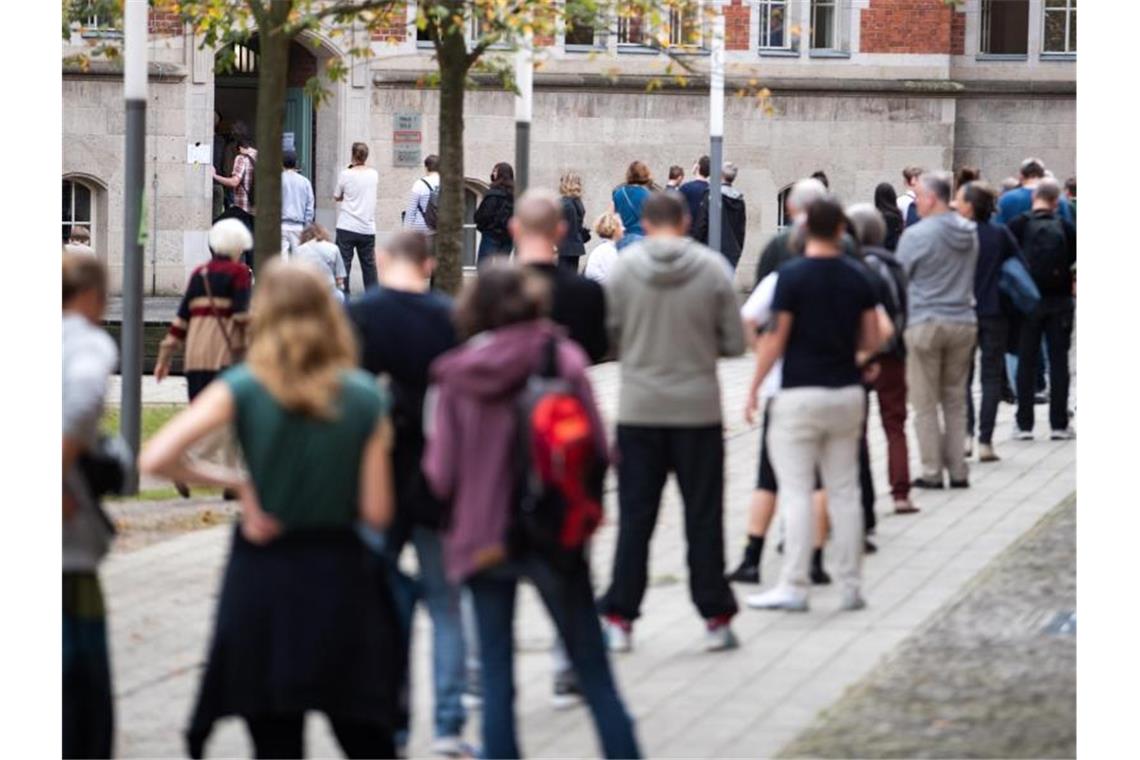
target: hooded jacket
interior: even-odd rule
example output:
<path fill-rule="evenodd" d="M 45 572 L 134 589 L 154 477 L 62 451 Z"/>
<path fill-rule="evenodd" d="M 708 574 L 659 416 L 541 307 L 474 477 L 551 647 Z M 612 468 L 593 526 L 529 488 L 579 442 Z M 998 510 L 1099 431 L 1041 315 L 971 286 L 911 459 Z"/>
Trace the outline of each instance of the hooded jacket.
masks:
<path fill-rule="evenodd" d="M 689 238 L 647 238 L 626 249 L 617 260 L 607 281 L 607 326 L 622 367 L 618 417 L 620 424 L 652 426 L 717 426 L 722 420 L 717 369 L 718 357 L 740 355 L 745 347 L 738 302 L 722 257 Z"/>
<path fill-rule="evenodd" d="M 598 451 L 607 452 L 603 429 L 586 372 L 588 360 L 581 348 L 550 321 L 542 320 L 517 324 L 477 335 L 467 343 L 439 357 L 432 365 L 425 423 L 426 439 L 422 470 L 434 495 L 449 505 L 443 527 L 443 559 L 448 580 L 458 584 L 471 575 L 507 559 L 507 541 L 513 504 L 515 455 L 517 428 L 517 397 L 531 373 L 537 369 L 548 341 L 556 339 L 559 376 L 568 380 L 594 420 L 594 429 L 599 432 Z"/>
<path fill-rule="evenodd" d="M 909 327 L 932 321 L 968 324 L 976 324 L 974 305 L 974 284 L 979 248 L 976 224 L 951 210 L 922 220 L 905 230 L 895 254 L 906 275 L 908 284 Z"/>
<path fill-rule="evenodd" d="M 491 238 L 500 243 L 509 243 L 510 235 L 507 225 L 513 213 L 514 198 L 511 192 L 500 186 L 491 186 L 486 192 L 475 212 L 474 219 L 477 230 L 483 235 Z"/>
<path fill-rule="evenodd" d="M 729 262 L 734 269 L 739 261 L 744 244 L 746 227 L 746 211 L 745 202 L 741 193 L 730 185 L 721 185 L 721 239 L 720 252 Z M 708 245 L 710 192 L 705 191 L 694 224 L 693 237 L 699 242 Z"/>

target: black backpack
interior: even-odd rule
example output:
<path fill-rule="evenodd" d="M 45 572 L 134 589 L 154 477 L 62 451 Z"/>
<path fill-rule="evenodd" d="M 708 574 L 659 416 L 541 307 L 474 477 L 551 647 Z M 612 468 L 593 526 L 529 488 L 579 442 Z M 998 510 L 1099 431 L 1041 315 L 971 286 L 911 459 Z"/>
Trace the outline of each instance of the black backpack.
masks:
<path fill-rule="evenodd" d="M 903 345 L 903 334 L 906 328 L 908 311 L 907 290 L 907 282 L 905 272 L 900 262 L 888 253 L 869 247 L 864 249 L 864 262 L 872 272 L 886 283 L 890 301 L 884 305 L 894 325 L 895 333 L 890 342 L 884 349 L 884 353 L 898 353 Z"/>
<path fill-rule="evenodd" d="M 427 227 L 434 231 L 437 229 L 438 223 L 440 185 L 433 186 L 425 179 L 421 179 L 429 188 L 429 196 L 427 202 L 426 207 L 420 209 L 421 215 Z"/>
<path fill-rule="evenodd" d="M 1068 240 L 1063 222 L 1055 215 L 1033 215 L 1028 220 L 1024 228 L 1022 248 L 1023 253 L 1029 264 L 1029 271 L 1042 293 L 1063 291 L 1068 288 L 1070 279 L 1070 264 L 1068 252 Z"/>

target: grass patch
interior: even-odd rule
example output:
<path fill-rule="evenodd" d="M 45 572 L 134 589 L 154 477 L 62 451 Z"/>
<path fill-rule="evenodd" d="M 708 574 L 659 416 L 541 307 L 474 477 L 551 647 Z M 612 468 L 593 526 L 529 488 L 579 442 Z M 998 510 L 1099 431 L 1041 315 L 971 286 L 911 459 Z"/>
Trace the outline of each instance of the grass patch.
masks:
<path fill-rule="evenodd" d="M 134 496 L 110 499 L 108 501 L 130 502 L 145 501 L 169 501 L 182 498 L 173 486 L 141 490 Z M 223 490 L 212 487 L 192 487 L 191 492 L 191 500 L 220 498 Z"/>
<path fill-rule="evenodd" d="M 186 404 L 156 404 L 142 406 L 141 437 L 143 444 L 147 441 L 176 414 L 186 408 Z M 103 432 L 110 435 L 119 433 L 120 422 L 120 410 L 118 406 L 106 408 L 100 423 L 100 427 Z"/>

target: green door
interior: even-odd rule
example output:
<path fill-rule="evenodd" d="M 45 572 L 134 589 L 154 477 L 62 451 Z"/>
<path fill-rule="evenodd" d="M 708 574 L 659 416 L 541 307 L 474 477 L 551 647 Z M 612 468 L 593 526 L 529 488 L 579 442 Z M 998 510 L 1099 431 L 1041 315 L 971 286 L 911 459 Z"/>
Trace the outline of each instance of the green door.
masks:
<path fill-rule="evenodd" d="M 286 94 L 285 106 L 284 133 L 285 148 L 289 145 L 290 136 L 292 136 L 293 146 L 298 158 L 298 170 L 311 181 L 313 180 L 313 124 L 312 101 L 302 88 L 288 88 Z"/>

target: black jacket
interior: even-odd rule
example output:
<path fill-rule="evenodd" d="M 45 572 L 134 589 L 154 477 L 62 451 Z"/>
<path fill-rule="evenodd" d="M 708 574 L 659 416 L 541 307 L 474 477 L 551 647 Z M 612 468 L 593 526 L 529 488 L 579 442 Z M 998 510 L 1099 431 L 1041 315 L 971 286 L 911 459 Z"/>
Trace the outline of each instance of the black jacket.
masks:
<path fill-rule="evenodd" d="M 485 236 L 489 236 L 497 241 L 504 242 L 511 240 L 507 225 L 513 213 L 513 195 L 502 187 L 491 186 L 486 193 L 475 212 L 474 219 L 477 230 Z"/>
<path fill-rule="evenodd" d="M 527 268 L 546 277 L 551 286 L 552 296 L 550 319 L 565 328 L 570 338 L 580 345 L 592 363 L 601 362 L 609 351 L 609 341 L 606 329 L 606 310 L 604 290 L 600 284 L 554 264 L 530 264 Z"/>
<path fill-rule="evenodd" d="M 887 355 L 902 359 L 906 358 L 906 353 L 903 335 L 906 328 L 908 309 L 906 276 L 901 264 L 890 251 L 883 247 L 867 246 L 862 248 L 863 260 L 876 278 L 877 291 L 895 329 L 895 333 L 888 345 L 881 351 L 881 355 Z"/>
<path fill-rule="evenodd" d="M 562 196 L 561 201 L 562 214 L 567 227 L 566 234 L 558 244 L 558 256 L 563 257 L 579 257 L 585 254 L 585 244 L 590 238 L 590 234 L 584 225 L 585 210 L 580 198 L 567 196 Z"/>
<path fill-rule="evenodd" d="M 744 243 L 746 227 L 746 210 L 743 196 L 731 186 L 721 186 L 721 242 L 720 251 L 735 269 L 740 258 Z M 696 220 L 694 221 L 693 238 L 699 242 L 708 245 L 709 209 L 709 193 L 707 189 L 702 199 Z"/>

